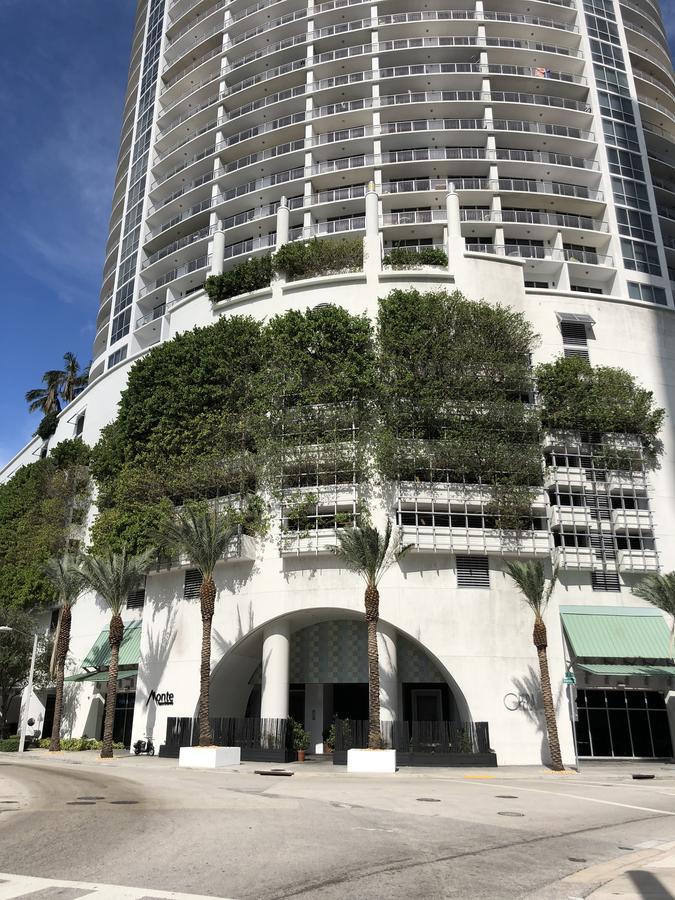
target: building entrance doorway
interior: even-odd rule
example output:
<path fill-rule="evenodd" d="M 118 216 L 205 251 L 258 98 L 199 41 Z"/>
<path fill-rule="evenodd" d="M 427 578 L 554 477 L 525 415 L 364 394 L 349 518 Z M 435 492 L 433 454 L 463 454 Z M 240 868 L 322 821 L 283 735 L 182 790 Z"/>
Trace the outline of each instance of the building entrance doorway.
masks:
<path fill-rule="evenodd" d="M 579 757 L 651 758 L 671 758 L 673 753 L 667 713 L 663 695 L 657 691 L 614 689 L 579 689 L 577 693 L 577 748 Z"/>
<path fill-rule="evenodd" d="M 440 688 L 423 689 L 413 688 L 411 691 L 412 721 L 437 722 L 442 721 L 443 716 L 442 709 L 442 692 Z"/>
<path fill-rule="evenodd" d="M 135 700 L 135 691 L 126 691 L 124 692 L 118 692 L 116 696 L 115 713 L 113 727 L 113 742 L 122 743 L 125 748 L 129 748 L 131 744 L 131 738 Z M 105 708 L 101 722 L 100 739 L 103 740 L 103 733 L 105 725 Z"/>

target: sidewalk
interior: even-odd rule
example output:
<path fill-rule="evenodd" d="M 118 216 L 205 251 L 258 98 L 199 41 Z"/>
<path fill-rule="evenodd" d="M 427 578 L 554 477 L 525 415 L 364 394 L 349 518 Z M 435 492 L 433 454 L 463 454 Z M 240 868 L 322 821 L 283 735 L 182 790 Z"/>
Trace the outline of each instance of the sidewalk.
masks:
<path fill-rule="evenodd" d="M 675 900 L 675 840 L 642 849 L 614 860 L 585 869 L 570 876 L 561 883 L 571 888 L 569 898 L 575 898 L 573 889 L 576 885 L 586 900 Z M 600 883 L 604 882 L 602 886 L 589 894 L 583 893 L 584 886 Z"/>

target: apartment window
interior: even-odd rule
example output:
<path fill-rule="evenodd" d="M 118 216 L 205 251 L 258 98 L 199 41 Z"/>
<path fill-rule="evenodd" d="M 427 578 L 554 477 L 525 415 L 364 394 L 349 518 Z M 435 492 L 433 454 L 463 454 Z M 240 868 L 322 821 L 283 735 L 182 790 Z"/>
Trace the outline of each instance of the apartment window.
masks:
<path fill-rule="evenodd" d="M 611 68 L 595 64 L 594 71 L 599 88 L 604 88 L 611 91 L 626 95 L 630 93 L 626 74 Z"/>
<path fill-rule="evenodd" d="M 664 289 L 650 284 L 644 284 L 632 282 L 628 282 L 628 292 L 631 299 L 655 303 L 661 305 L 667 305 L 666 294 Z"/>
<path fill-rule="evenodd" d="M 51 633 L 55 632 L 58 625 L 60 613 L 60 606 L 51 611 L 50 625 L 49 629 Z"/>
<path fill-rule="evenodd" d="M 71 525 L 79 526 L 84 524 L 86 516 L 86 509 L 83 507 L 77 507 L 73 509 L 71 516 Z"/>
<path fill-rule="evenodd" d="M 548 289 L 551 285 L 547 282 L 535 281 L 525 280 L 525 288 L 544 289 Z"/>
<path fill-rule="evenodd" d="M 85 414 L 83 411 L 77 418 L 75 424 L 75 437 L 79 436 L 83 433 L 85 420 Z"/>
<path fill-rule="evenodd" d="M 200 596 L 200 592 L 202 581 L 202 575 L 198 569 L 190 569 L 185 572 L 184 587 L 184 599 L 198 599 Z"/>
<path fill-rule="evenodd" d="M 591 571 L 591 583 L 593 591 L 597 591 L 620 592 L 621 588 L 618 573 L 599 571 Z"/>
<path fill-rule="evenodd" d="M 111 345 L 126 336 L 129 332 L 131 317 L 131 308 L 129 307 L 119 315 L 114 318 L 113 321 L 110 340 Z"/>
<path fill-rule="evenodd" d="M 125 359 L 127 355 L 127 346 L 125 345 L 117 350 L 109 356 L 107 365 L 108 369 L 112 368 L 114 366 Z"/>
<path fill-rule="evenodd" d="M 603 291 L 601 288 L 588 286 L 571 284 L 570 287 L 572 292 L 580 292 L 589 294 L 593 294 L 602 295 Z"/>
<path fill-rule="evenodd" d="M 142 609 L 144 605 L 146 588 L 146 582 L 144 577 L 143 584 L 128 593 L 126 608 L 129 609 Z"/>
<path fill-rule="evenodd" d="M 622 239 L 621 244 L 624 266 L 629 269 L 653 275 L 661 275 L 661 268 L 656 247 L 653 245 L 630 240 Z"/>
<path fill-rule="evenodd" d="M 623 235 L 647 241 L 655 241 L 655 234 L 653 228 L 653 221 L 651 215 L 634 210 L 630 210 L 617 207 L 616 211 L 619 227 L 619 232 Z"/>
<path fill-rule="evenodd" d="M 457 572 L 457 583 L 459 588 L 490 588 L 489 567 L 488 556 L 456 556 Z"/>

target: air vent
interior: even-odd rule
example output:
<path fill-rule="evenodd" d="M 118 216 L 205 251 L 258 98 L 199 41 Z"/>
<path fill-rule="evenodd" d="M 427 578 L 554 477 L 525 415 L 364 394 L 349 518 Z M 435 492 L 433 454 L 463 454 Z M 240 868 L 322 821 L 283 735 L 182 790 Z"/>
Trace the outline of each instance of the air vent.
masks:
<path fill-rule="evenodd" d="M 583 359 L 590 362 L 590 358 L 589 353 L 587 349 L 564 347 L 564 356 L 567 358 L 574 357 Z"/>
<path fill-rule="evenodd" d="M 199 598 L 202 581 L 202 576 L 199 570 L 195 569 L 186 570 L 184 585 L 184 599 L 195 599 Z"/>
<path fill-rule="evenodd" d="M 592 591 L 621 592 L 620 583 L 618 574 L 609 572 L 597 571 L 593 571 L 591 574 Z"/>
<path fill-rule="evenodd" d="M 457 581 L 458 587 L 489 588 L 490 586 L 488 557 L 482 556 L 456 556 L 457 570 Z"/>
<path fill-rule="evenodd" d="M 127 609 L 143 609 L 145 598 L 145 585 L 129 592 L 126 606 Z"/>
<path fill-rule="evenodd" d="M 564 344 L 568 345 L 587 346 L 588 340 L 587 335 L 586 324 L 575 322 L 564 321 L 560 323 L 560 328 Z"/>

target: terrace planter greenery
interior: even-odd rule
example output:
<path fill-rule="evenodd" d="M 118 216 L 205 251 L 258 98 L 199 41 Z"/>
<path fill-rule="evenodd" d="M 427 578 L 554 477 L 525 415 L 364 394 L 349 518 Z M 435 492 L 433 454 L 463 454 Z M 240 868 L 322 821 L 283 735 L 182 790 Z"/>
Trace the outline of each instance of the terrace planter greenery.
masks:
<path fill-rule="evenodd" d="M 252 258 L 219 275 L 212 275 L 207 278 L 204 287 L 212 303 L 216 304 L 236 296 L 269 287 L 272 279 L 272 263 L 270 253 L 266 255 Z"/>
<path fill-rule="evenodd" d="M 395 269 L 413 269 L 425 266 L 447 266 L 448 262 L 447 254 L 443 250 L 433 247 L 424 247 L 417 249 L 402 247 L 389 249 L 383 260 L 383 264 Z"/>
<path fill-rule="evenodd" d="M 272 263 L 275 272 L 286 277 L 290 281 L 327 275 L 332 273 L 361 271 L 363 267 L 363 243 L 361 238 L 350 238 L 337 240 L 313 238 L 306 242 L 297 241 L 285 244 L 274 255 Z"/>

